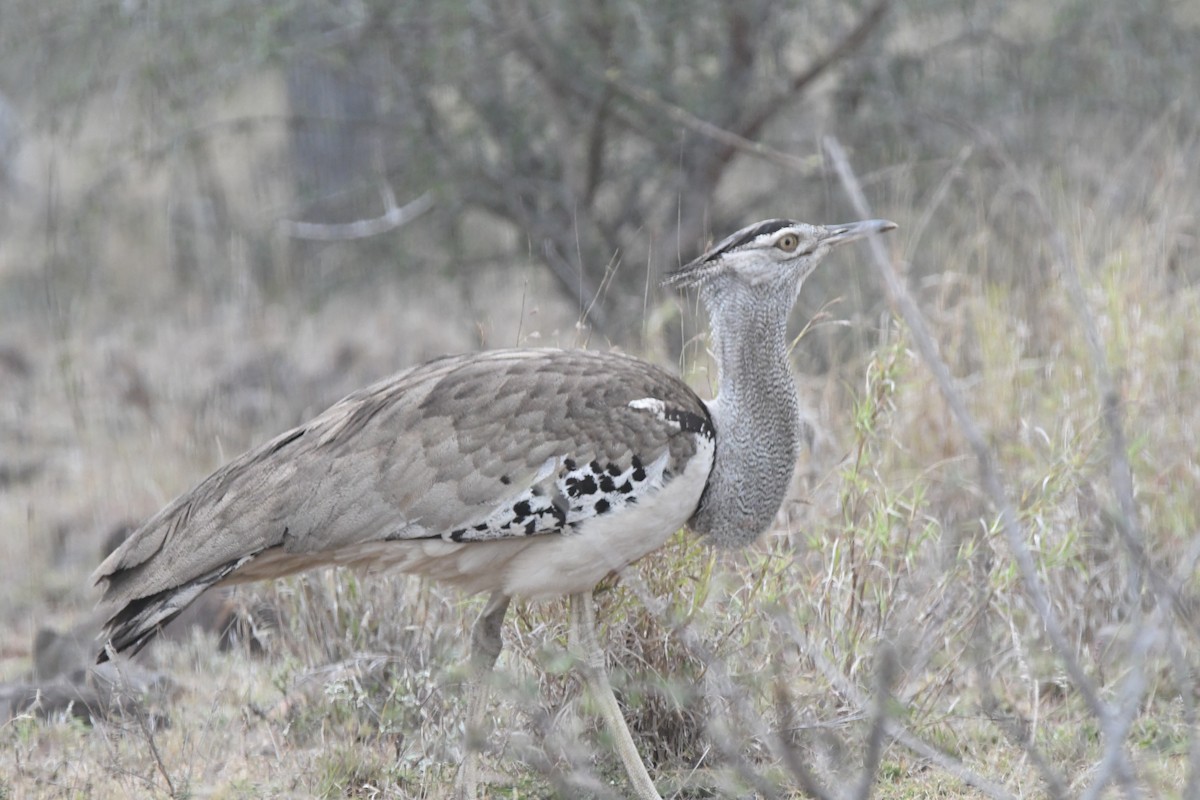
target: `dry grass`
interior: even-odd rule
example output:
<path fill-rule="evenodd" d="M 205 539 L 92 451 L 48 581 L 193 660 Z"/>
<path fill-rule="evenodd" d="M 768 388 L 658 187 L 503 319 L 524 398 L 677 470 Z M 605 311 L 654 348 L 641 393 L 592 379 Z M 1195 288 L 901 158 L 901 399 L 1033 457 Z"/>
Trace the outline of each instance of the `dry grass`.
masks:
<path fill-rule="evenodd" d="M 873 721 L 878 672 L 889 672 L 886 729 L 873 793 L 884 798 L 1085 795 L 1099 771 L 1113 721 L 1098 720 L 1052 646 L 958 425 L 905 328 L 885 315 L 878 340 L 801 383 L 816 428 L 815 445 L 773 533 L 747 552 L 715 554 L 683 534 L 597 598 L 614 684 L 660 788 L 679 797 L 800 795 L 802 782 L 787 758 L 796 755 L 823 787 L 852 788 L 881 725 Z M 1200 268 L 1200 143 L 1161 119 L 1132 159 L 1115 168 L 1022 174 L 1043 198 L 1051 219 L 1034 220 L 1015 177 L 996 168 L 982 141 L 956 163 L 906 164 L 876 176 L 877 212 L 902 223 L 893 251 L 993 452 L 1038 576 L 1078 663 L 1105 703 L 1129 712 L 1122 746 L 1143 795 L 1185 798 L 1196 787 L 1197 561 L 1200 556 Z M 25 259 L 9 240 L 0 270 L 0 466 L 16 477 L 0 489 L 0 679 L 14 679 L 29 669 L 29 644 L 37 626 L 79 620 L 94 599 L 83 583 L 111 526 L 149 513 L 230 457 L 380 374 L 443 352 L 523 342 L 575 344 L 577 333 L 540 271 L 486 269 L 469 282 L 370 279 L 316 298 L 299 291 L 266 297 L 246 286 L 215 299 L 203 286 L 179 287 L 148 258 L 108 264 L 119 288 L 105 293 L 105 277 L 64 268 L 53 251 Z M 147 657 L 179 683 L 169 702 L 91 729 L 69 719 L 16 718 L 0 725 L 0 798 L 165 796 L 448 798 L 465 718 L 462 684 L 469 626 L 480 604 L 406 578 L 368 580 L 325 571 L 242 593 L 277 606 L 285 620 L 262 657 L 217 653 L 206 638 L 157 645 Z M 566 650 L 563 605 L 519 605 L 505 632 L 486 775 L 497 798 L 622 794 L 625 778 L 581 696 Z M 1041 222 L 1063 233 L 1120 394 L 1142 553 L 1124 540 L 1097 368 Z M 917 171 L 946 168 L 945 193 L 918 193 Z M 673 304 L 650 309 L 655 321 L 672 318 Z M 829 315 L 861 313 L 841 303 Z"/>
<path fill-rule="evenodd" d="M 1016 724 L 1075 792 L 1103 753 L 1100 730 L 1048 649 L 952 420 L 899 326 L 884 345 L 806 389 L 824 426 L 805 484 L 764 543 L 747 552 L 717 556 L 684 536 L 634 571 L 647 594 L 667 600 L 665 609 L 649 610 L 623 582 L 600 595 L 614 678 L 641 746 L 663 783 L 695 797 L 746 791 L 747 772 L 792 786 L 761 735 L 781 723 L 776 689 L 784 686 L 797 714 L 784 733 L 826 784 L 847 784 L 859 770 L 877 654 L 886 641 L 899 659 L 890 713 L 908 732 L 1019 797 L 1042 790 L 1037 767 L 1005 725 Z M 180 693 L 162 712 L 171 724 L 155 731 L 131 719 L 90 729 L 69 721 L 14 719 L 1 728 L 8 796 L 126 796 L 173 793 L 222 797 L 294 796 L 443 797 L 452 778 L 464 713 L 460 686 L 467 627 L 476 605 L 407 579 L 361 581 L 350 574 L 320 573 L 256 592 L 281 608 L 288 625 L 274 634 L 266 658 L 215 655 L 207 640 L 160 646 L 152 659 L 180 680 Z M 374 332 L 400 320 L 419 331 L 419 303 L 392 317 L 398 296 L 371 305 L 363 295 L 333 303 L 297 328 L 282 308 L 201 313 L 185 322 L 106 326 L 106 335 L 40 343 L 10 322 L 4 341 L 22 343 L 36 367 L 15 403 L 27 444 L 21 452 L 47 460 L 40 477 L 9 489 L 3 505 L 9 547 L 20 556 L 3 582 L 10 627 L 6 672 L 20 672 L 22 647 L 35 620 L 64 621 L 87 603 L 79 580 L 93 562 L 96 532 L 138 507 L 147 511 L 237 449 L 345 388 L 385 357 Z M 939 338 L 994 446 L 1042 576 L 1086 670 L 1110 698 L 1132 667 L 1128 569 L 1112 528 L 1103 427 L 1087 354 L 1065 294 L 1041 298 L 1038 320 L 1025 319 L 1019 295 L 983 282 L 968 262 L 941 265 L 957 291 L 925 298 Z M 1132 229 L 1087 275 L 1087 293 L 1122 381 L 1139 502 L 1150 562 L 1194 593 L 1198 413 L 1190 347 L 1200 330 L 1195 286 L 1165 287 L 1169 272 L 1148 228 Z M 621 786 L 621 772 L 585 713 L 565 651 L 561 606 L 522 606 L 508 632 L 493 736 L 495 792 L 537 797 L 588 772 Z M 1145 790 L 1159 796 L 1182 795 L 1193 732 L 1188 716 L 1194 693 L 1158 642 L 1144 656 L 1148 688 L 1127 740 Z M 876 790 L 880 797 L 970 796 L 958 778 L 895 740 L 884 750 Z M 130 401 L 119 378 L 123 356 L 151 394 L 148 409 Z M 329 349 L 356 337 L 377 351 L 345 367 Z M 1195 659 L 1194 633 L 1173 636 L 1189 664 Z M 284 361 L 264 383 L 248 379 L 274 358 Z M 40 544 L 57 530 L 63 544 L 56 558 Z M 747 760 L 740 771 L 725 746 Z M 1075 246 L 1094 241 L 1079 229 Z M 297 403 L 296 385 L 313 397 Z"/>

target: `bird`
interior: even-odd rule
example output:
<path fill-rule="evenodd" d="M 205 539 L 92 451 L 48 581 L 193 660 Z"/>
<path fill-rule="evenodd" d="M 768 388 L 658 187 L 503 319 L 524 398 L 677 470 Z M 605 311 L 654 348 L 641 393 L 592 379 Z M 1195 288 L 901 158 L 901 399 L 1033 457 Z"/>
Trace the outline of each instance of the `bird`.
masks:
<path fill-rule="evenodd" d="M 742 228 L 665 275 L 664 288 L 696 289 L 707 312 L 717 375 L 715 399 L 705 401 L 674 373 L 625 354 L 577 349 L 518 348 L 441 357 L 354 392 L 319 415 L 234 459 L 147 520 L 93 571 L 107 614 L 97 661 L 140 650 L 161 628 L 210 587 L 275 578 L 318 567 L 337 566 L 417 574 L 489 597 L 471 633 L 472 692 L 468 706 L 467 742 L 456 780 L 456 797 L 473 799 L 478 791 L 477 758 L 487 705 L 487 680 L 503 647 L 502 625 L 512 598 L 569 597 L 570 637 L 585 683 L 610 731 L 637 798 L 661 798 L 637 750 L 605 672 L 603 650 L 596 636 L 592 591 L 599 582 L 659 548 L 683 526 L 719 549 L 748 546 L 768 529 L 785 499 L 802 443 L 801 408 L 789 365 L 785 326 L 805 280 L 833 247 L 897 228 L 884 219 L 829 226 L 772 218 Z"/>

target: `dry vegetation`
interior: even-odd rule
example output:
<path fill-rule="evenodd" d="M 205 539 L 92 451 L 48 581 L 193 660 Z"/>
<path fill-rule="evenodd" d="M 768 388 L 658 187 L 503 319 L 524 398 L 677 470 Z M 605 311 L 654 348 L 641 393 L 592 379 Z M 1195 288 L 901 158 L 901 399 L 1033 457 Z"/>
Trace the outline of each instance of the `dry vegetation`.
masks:
<path fill-rule="evenodd" d="M 1200 791 L 1200 584 L 1200 115 L 1187 58 L 1165 32 L 1142 38 L 1118 3 L 1100 4 L 1097 19 L 1052 14 L 1054 26 L 1121 63 L 1069 57 L 1029 19 L 987 17 L 987 39 L 921 28 L 920 4 L 896 17 L 887 47 L 844 65 L 852 79 L 821 95 L 829 126 L 844 132 L 877 214 L 900 222 L 890 252 L 991 455 L 1012 513 L 1007 520 L 980 471 L 969 435 L 918 343 L 862 251 L 836 254 L 812 288 L 810 328 L 795 348 L 815 436 L 775 530 L 747 552 L 714 554 L 684 535 L 598 594 L 598 614 L 629 723 L 665 797 L 851 795 L 868 779 L 876 797 L 1195 797 Z M 440 353 L 516 343 L 574 345 L 589 337 L 526 238 L 480 214 L 462 214 L 453 250 L 440 248 L 441 221 L 393 231 L 376 252 L 333 247 L 293 286 L 247 278 L 232 244 L 209 276 L 178 276 L 162 204 L 172 195 L 154 159 L 140 181 L 126 172 L 105 216 L 88 204 L 88 187 L 113 186 L 105 158 L 118 144 L 89 126 L 27 141 L 21 170 L 38 201 L 11 201 L 0 262 L 0 681 L 27 675 L 35 631 L 87 619 L 94 596 L 84 582 L 111 527 L 148 514 L 226 460 L 377 376 Z M 218 652 L 207 634 L 158 643 L 142 660 L 172 678 L 135 710 L 94 725 L 30 710 L 0 722 L 0 798 L 169 796 L 448 798 L 466 712 L 462 686 L 469 628 L 480 603 L 411 579 L 324 572 L 237 592 L 238 600 L 277 608 L 282 624 L 264 633 L 265 653 Z M 588 710 L 566 652 L 564 606 L 520 605 L 505 631 L 487 772 L 493 797 L 622 796 L 625 777 Z M 739 223 L 770 214 L 852 217 L 832 168 L 761 195 L 762 163 L 747 154 L 714 202 Z M 675 342 L 680 303 L 650 293 L 644 349 L 662 354 Z M 700 340 L 680 338 L 685 371 L 698 388 L 709 384 Z M 261 79 L 231 104 L 262 109 L 279 103 L 277 86 Z M 981 106 L 934 123 L 953 89 Z M 770 144 L 808 155 L 820 145 L 780 133 Z M 1166 77 L 1189 75 L 1174 98 L 1159 96 Z M 928 71 L 923 92 L 906 85 L 904 69 Z M 917 31 L 942 44 L 915 60 Z M 1009 67 L 1045 80 L 1020 90 Z M 1200 24 L 1175 8 L 1177 36 Z M 847 87 L 877 94 L 848 107 Z"/>

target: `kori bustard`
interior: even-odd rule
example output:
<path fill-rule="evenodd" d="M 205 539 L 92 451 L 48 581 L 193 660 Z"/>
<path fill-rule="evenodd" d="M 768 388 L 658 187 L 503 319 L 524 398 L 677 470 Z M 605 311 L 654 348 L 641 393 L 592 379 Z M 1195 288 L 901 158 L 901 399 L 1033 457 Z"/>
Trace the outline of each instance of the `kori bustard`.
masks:
<path fill-rule="evenodd" d="M 801 411 L 787 360 L 786 323 L 803 281 L 834 246 L 897 227 L 882 219 L 827 227 L 776 218 L 747 226 L 668 275 L 665 285 L 697 288 L 709 315 L 718 375 L 717 399 L 706 403 L 677 377 L 643 361 L 611 353 L 547 349 L 510 349 L 443 358 L 405 371 L 345 398 L 318 417 L 233 460 L 151 518 L 101 564 L 93 574 L 110 608 L 103 652 L 135 652 L 210 586 L 278 577 L 315 567 L 337 565 L 420 574 L 491 596 L 472 633 L 472 661 L 478 675 L 469 708 L 468 739 L 457 785 L 459 797 L 475 797 L 477 739 L 486 715 L 486 680 L 502 647 L 501 628 L 511 597 L 570 596 L 572 635 L 585 679 L 612 733 L 637 796 L 659 798 L 631 737 L 605 674 L 603 652 L 596 640 L 591 592 L 600 579 L 657 549 L 684 524 L 719 547 L 747 545 L 766 530 L 783 502 L 798 455 Z"/>

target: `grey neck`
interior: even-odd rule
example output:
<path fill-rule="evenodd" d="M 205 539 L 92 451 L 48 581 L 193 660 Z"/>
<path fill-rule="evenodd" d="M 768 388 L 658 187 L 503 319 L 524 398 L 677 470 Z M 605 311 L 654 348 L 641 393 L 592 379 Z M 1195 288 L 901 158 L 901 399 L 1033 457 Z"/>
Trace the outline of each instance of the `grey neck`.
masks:
<path fill-rule="evenodd" d="M 699 508 L 690 521 L 690 527 L 720 547 L 735 547 L 751 543 L 770 526 L 786 495 L 800 450 L 800 410 L 794 380 L 789 370 L 786 343 L 786 323 L 795 298 L 795 289 L 776 286 L 749 286 L 733 282 L 723 286 L 704 287 L 701 297 L 709 311 L 718 370 L 718 393 L 710 408 L 716 432 L 715 461 Z"/>

